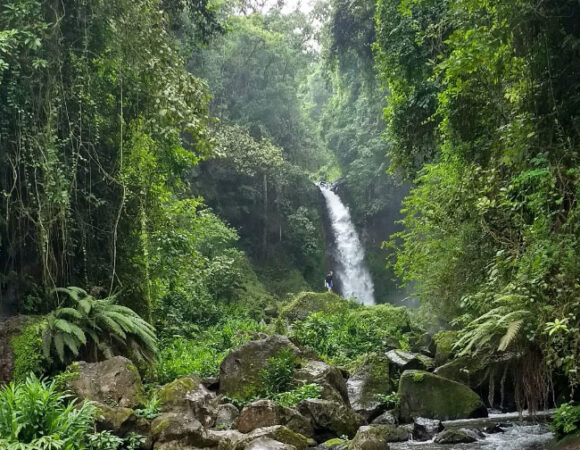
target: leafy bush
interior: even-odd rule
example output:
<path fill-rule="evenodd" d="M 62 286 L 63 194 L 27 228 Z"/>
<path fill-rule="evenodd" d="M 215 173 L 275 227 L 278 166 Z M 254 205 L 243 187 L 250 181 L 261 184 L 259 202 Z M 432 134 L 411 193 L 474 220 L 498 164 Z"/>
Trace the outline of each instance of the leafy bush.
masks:
<path fill-rule="evenodd" d="M 50 450 L 84 448 L 86 443 L 87 435 L 91 431 L 95 414 L 95 409 L 88 401 L 78 404 L 74 401 L 68 401 L 68 395 L 58 391 L 54 382 L 47 382 L 32 375 L 23 383 L 12 383 L 0 390 L 0 448 L 9 448 Z"/>
<path fill-rule="evenodd" d="M 280 392 L 273 397 L 274 401 L 284 407 L 294 407 L 303 400 L 320 398 L 323 388 L 317 384 L 304 384 L 299 387 L 286 392 Z"/>
<path fill-rule="evenodd" d="M 552 424 L 552 428 L 559 437 L 574 433 L 580 430 L 580 405 L 574 405 L 571 403 L 563 403 L 554 413 Z"/>
<path fill-rule="evenodd" d="M 42 336 L 45 357 L 50 357 L 54 349 L 60 361 L 64 362 L 71 354 L 76 357 L 82 352 L 85 359 L 97 360 L 102 356 L 108 358 L 123 351 L 132 355 L 149 361 L 153 360 L 157 350 L 157 341 L 153 327 L 129 308 L 115 304 L 115 296 L 110 296 L 104 299 L 96 299 L 81 288 L 76 287 L 58 288 L 56 292 L 64 292 L 74 303 L 74 307 L 61 307 L 47 315 Z"/>
<path fill-rule="evenodd" d="M 219 366 L 230 350 L 248 341 L 254 333 L 266 331 L 266 327 L 253 320 L 233 317 L 228 317 L 225 322 L 208 328 L 192 335 L 191 339 L 185 339 L 180 337 L 163 340 L 154 372 L 158 382 L 167 383 L 177 378 L 192 374 L 200 376 L 216 376 L 219 372 Z"/>
<path fill-rule="evenodd" d="M 269 396 L 290 390 L 292 383 L 294 370 L 297 363 L 297 356 L 289 349 L 282 349 L 273 357 L 269 359 L 266 368 L 261 371 L 261 381 L 265 396 Z"/>
<path fill-rule="evenodd" d="M 42 330 L 41 325 L 37 322 L 28 324 L 23 330 L 21 334 L 12 338 L 11 343 L 12 351 L 14 356 L 13 365 L 13 379 L 16 381 L 25 381 L 30 374 L 42 375 L 47 368 L 48 362 L 43 354 L 42 335 Z"/>
<path fill-rule="evenodd" d="M 337 313 L 331 313 L 317 312 L 309 314 L 307 318 L 293 323 L 292 336 L 302 345 L 309 347 L 317 352 L 323 358 L 337 364 L 349 364 L 362 354 L 389 346 L 399 346 L 406 341 L 407 334 L 412 331 L 406 310 L 388 305 L 379 305 L 371 307 L 358 308 Z"/>
<path fill-rule="evenodd" d="M 151 420 L 155 418 L 161 414 L 161 409 L 159 405 L 160 402 L 156 392 L 154 391 L 151 396 L 151 397 L 143 409 L 135 409 L 135 414 L 141 417 Z"/>

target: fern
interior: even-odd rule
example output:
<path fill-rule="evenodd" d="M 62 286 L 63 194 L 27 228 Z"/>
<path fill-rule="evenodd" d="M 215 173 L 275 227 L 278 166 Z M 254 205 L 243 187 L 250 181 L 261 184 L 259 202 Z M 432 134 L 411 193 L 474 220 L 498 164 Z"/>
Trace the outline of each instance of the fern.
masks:
<path fill-rule="evenodd" d="M 97 358 L 99 353 L 106 358 L 112 357 L 120 351 L 131 352 L 136 356 L 145 360 L 152 361 L 157 353 L 157 341 L 154 327 L 144 320 L 130 308 L 115 304 L 116 296 L 110 296 L 104 299 L 96 299 L 80 288 L 76 287 L 58 288 L 57 292 L 66 293 L 75 306 L 59 308 L 47 316 L 43 333 L 43 348 L 46 357 L 50 357 L 54 350 L 59 360 L 64 363 L 71 356 L 76 357 L 84 350 L 89 358 L 92 350 L 92 357 Z"/>

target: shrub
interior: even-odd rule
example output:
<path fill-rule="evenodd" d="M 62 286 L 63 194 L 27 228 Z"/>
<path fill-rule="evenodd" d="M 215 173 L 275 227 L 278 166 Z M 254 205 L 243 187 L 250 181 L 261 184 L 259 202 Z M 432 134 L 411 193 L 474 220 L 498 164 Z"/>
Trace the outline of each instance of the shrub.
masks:
<path fill-rule="evenodd" d="M 57 390 L 54 382 L 49 382 L 39 379 L 31 374 L 24 383 L 17 383 L 13 382 L 0 391 L 0 448 L 45 449 L 63 449 L 84 448 L 88 433 L 92 430 L 95 409 L 91 404 L 86 402 L 78 404 L 74 401 L 68 401 L 68 396 Z"/>
<path fill-rule="evenodd" d="M 261 371 L 261 381 L 264 392 L 262 393 L 267 397 L 276 394 L 289 391 L 292 385 L 294 369 L 297 363 L 297 356 L 289 349 L 282 349 L 273 357 L 269 359 L 266 368 Z"/>
<path fill-rule="evenodd" d="M 580 431 L 580 405 L 574 405 L 571 403 L 564 403 L 556 410 L 553 417 L 552 428 L 556 434 L 560 437 Z"/>
<path fill-rule="evenodd" d="M 11 339 L 11 345 L 14 358 L 13 361 L 13 379 L 16 381 L 25 381 L 28 376 L 32 373 L 39 375 L 43 374 L 49 363 L 43 355 L 42 334 L 42 325 L 36 321 L 25 326 L 20 335 L 16 336 Z"/>
<path fill-rule="evenodd" d="M 286 407 L 294 407 L 304 399 L 320 398 L 323 388 L 317 384 L 302 384 L 304 385 L 286 392 L 282 392 L 273 396 L 273 400 L 280 405 Z"/>

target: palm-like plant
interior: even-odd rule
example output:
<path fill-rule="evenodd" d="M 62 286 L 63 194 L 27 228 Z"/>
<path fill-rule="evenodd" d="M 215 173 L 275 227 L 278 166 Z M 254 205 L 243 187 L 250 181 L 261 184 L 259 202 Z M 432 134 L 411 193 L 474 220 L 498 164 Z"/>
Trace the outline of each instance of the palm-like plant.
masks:
<path fill-rule="evenodd" d="M 121 351 L 130 352 L 135 356 L 149 361 L 153 360 L 157 352 L 157 341 L 154 327 L 144 320 L 131 309 L 117 304 L 115 295 L 102 299 L 96 299 L 81 288 L 75 287 L 58 288 L 57 292 L 65 293 L 73 303 L 73 307 L 58 308 L 47 316 L 43 332 L 43 343 L 45 356 L 49 358 L 54 348 L 60 361 L 65 362 L 68 351 L 76 357 L 83 349 L 88 351 L 87 358 L 97 360 L 100 353 L 106 358 L 110 358 Z"/>

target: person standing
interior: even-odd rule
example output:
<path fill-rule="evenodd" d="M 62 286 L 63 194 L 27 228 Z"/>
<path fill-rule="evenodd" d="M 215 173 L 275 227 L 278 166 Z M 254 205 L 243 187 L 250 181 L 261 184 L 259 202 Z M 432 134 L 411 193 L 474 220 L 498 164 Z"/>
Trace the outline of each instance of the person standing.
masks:
<path fill-rule="evenodd" d="M 333 272 L 331 271 L 330 270 L 325 278 L 325 282 L 324 284 L 325 286 L 328 290 L 328 292 L 331 292 L 333 288 Z"/>

